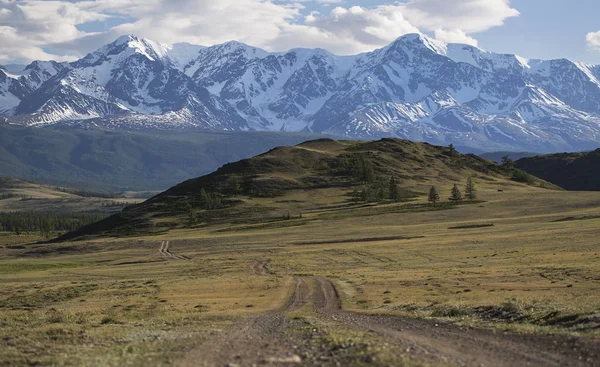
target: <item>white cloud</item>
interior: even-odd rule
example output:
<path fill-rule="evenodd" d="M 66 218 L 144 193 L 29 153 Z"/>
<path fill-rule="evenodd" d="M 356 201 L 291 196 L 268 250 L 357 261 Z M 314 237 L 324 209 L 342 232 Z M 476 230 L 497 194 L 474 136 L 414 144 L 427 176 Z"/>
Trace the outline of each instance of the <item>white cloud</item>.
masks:
<path fill-rule="evenodd" d="M 586 39 L 586 40 L 588 44 L 592 49 L 600 51 L 600 31 L 596 31 L 598 32 L 591 32 L 587 34 Z"/>
<path fill-rule="evenodd" d="M 0 63 L 17 59 L 72 59 L 94 50 L 123 34 L 133 34 L 167 43 L 182 42 L 209 45 L 236 40 L 274 51 L 281 51 L 296 47 L 321 47 L 338 54 L 347 54 L 371 50 L 385 45 L 403 34 L 422 31 L 433 31 L 440 40 L 476 44 L 470 33 L 483 31 L 502 24 L 506 18 L 518 15 L 518 11 L 510 7 L 508 0 L 412 0 L 404 4 L 384 5 L 369 8 L 356 6 L 350 7 L 338 6 L 326 14 L 313 13 L 306 15 L 304 6 L 300 0 L 243 0 L 243 6 L 240 0 L 89 0 L 74 2 L 63 0 L 0 0 Z M 100 32 L 85 32 L 80 25 L 90 22 L 102 22 L 116 17 L 123 19 L 124 23 Z M 312 0 L 324 4 L 342 4 L 344 0 Z"/>
<path fill-rule="evenodd" d="M 0 55 L 0 61 L 8 59 L 23 59 L 27 60 L 36 59 L 73 59 L 73 57 L 52 55 L 43 50 L 44 46 L 57 42 L 69 40 L 85 35 L 77 29 L 76 25 L 85 22 L 103 20 L 108 16 L 104 14 L 87 10 L 85 4 L 76 4 L 64 1 L 26 1 L 0 0 L 0 43 L 4 55 Z"/>
<path fill-rule="evenodd" d="M 371 10 L 355 6 L 350 8 L 336 7 L 326 16 L 320 16 L 316 14 L 312 14 L 305 18 L 305 26 L 296 28 L 291 30 L 310 36 L 306 45 L 311 44 L 342 54 L 366 51 L 385 45 L 403 34 L 419 32 L 419 30 L 407 21 L 395 6 L 380 6 Z M 287 38 L 277 39 L 275 44 L 283 46 L 288 42 Z"/>
<path fill-rule="evenodd" d="M 458 29 L 453 30 L 435 29 L 435 38 L 443 42 L 448 43 L 457 43 L 468 44 L 473 46 L 477 46 L 478 44 L 477 40 L 469 36 L 462 30 Z"/>
<path fill-rule="evenodd" d="M 467 33 L 479 32 L 487 30 L 494 27 L 503 25 L 507 18 L 518 16 L 519 12 L 510 6 L 510 0 L 413 0 L 405 4 L 399 6 L 402 10 L 407 20 L 419 28 L 433 31 L 437 29 L 460 29 Z"/>

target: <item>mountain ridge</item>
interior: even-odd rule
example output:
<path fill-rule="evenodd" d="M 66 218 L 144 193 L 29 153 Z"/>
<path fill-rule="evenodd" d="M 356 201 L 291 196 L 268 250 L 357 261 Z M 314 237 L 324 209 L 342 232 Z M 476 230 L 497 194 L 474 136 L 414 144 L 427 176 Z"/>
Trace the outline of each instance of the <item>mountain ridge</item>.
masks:
<path fill-rule="evenodd" d="M 600 67 L 566 60 L 529 60 L 516 55 L 488 52 L 469 45 L 445 44 L 420 34 L 409 34 L 399 38 L 386 47 L 358 55 L 338 56 L 321 49 L 292 49 L 286 52 L 270 52 L 235 41 L 208 47 L 185 44 L 167 45 L 130 35 L 122 37 L 73 63 L 34 62 L 19 76 L 0 69 L 0 115 L 5 123 L 39 126 L 62 125 L 95 126 L 107 129 L 208 129 L 213 130 L 302 131 L 365 139 L 395 137 L 438 144 L 455 144 L 486 151 L 515 150 L 547 152 L 595 149 L 600 143 Z"/>

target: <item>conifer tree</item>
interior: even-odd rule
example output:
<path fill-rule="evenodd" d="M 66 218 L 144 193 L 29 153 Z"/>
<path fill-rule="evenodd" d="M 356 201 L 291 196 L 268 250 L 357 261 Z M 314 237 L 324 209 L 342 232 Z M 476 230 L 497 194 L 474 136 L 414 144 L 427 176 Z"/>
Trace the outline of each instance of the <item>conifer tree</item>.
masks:
<path fill-rule="evenodd" d="M 201 206 L 206 209 L 210 209 L 211 207 L 212 202 L 211 198 L 205 190 L 204 187 L 202 187 L 200 193 L 200 198 Z"/>
<path fill-rule="evenodd" d="M 466 184 L 465 189 L 465 195 L 466 199 L 470 200 L 474 200 L 477 198 L 475 184 L 472 178 L 473 177 L 469 177 Z"/>
<path fill-rule="evenodd" d="M 384 185 L 379 185 L 379 186 L 377 190 L 377 199 L 378 201 L 382 201 L 386 198 L 386 194 Z"/>
<path fill-rule="evenodd" d="M 449 155 L 451 156 L 455 156 L 457 151 L 456 150 L 456 149 L 453 144 L 449 144 L 448 149 Z"/>
<path fill-rule="evenodd" d="M 436 186 L 432 186 L 429 193 L 428 201 L 434 205 L 435 206 L 440 199 L 440 197 L 435 187 Z"/>
<path fill-rule="evenodd" d="M 190 208 L 189 215 L 189 224 L 190 226 L 194 226 L 198 224 L 198 219 L 196 213 L 193 209 Z"/>
<path fill-rule="evenodd" d="M 451 191 L 451 195 L 449 199 L 449 200 L 454 202 L 457 203 L 461 201 L 462 199 L 462 194 L 459 189 L 457 184 L 454 184 L 454 185 Z"/>
<path fill-rule="evenodd" d="M 389 183 L 389 196 L 391 200 L 395 202 L 399 202 L 400 200 L 400 192 L 398 186 L 398 185 L 394 177 L 395 176 L 392 176 Z"/>
<path fill-rule="evenodd" d="M 510 169 L 514 168 L 514 161 L 508 156 L 510 155 L 506 155 L 502 157 L 501 162 L 501 166 L 506 169 Z"/>
<path fill-rule="evenodd" d="M 367 182 L 368 183 L 373 182 L 375 178 L 375 174 L 373 166 L 370 160 L 366 159 L 362 156 L 359 162 L 359 177 L 363 182 Z"/>

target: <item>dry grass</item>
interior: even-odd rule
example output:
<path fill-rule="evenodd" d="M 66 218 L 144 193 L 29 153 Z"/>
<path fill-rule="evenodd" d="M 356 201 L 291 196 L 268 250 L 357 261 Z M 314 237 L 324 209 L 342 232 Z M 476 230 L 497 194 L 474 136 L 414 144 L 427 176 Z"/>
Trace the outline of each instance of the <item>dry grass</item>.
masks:
<path fill-rule="evenodd" d="M 0 335 L 0 365 L 52 364 L 59 365 L 166 365 L 195 344 L 239 317 L 280 307 L 290 294 L 293 276 L 324 276 L 333 280 L 341 294 L 345 308 L 365 312 L 408 314 L 420 317 L 442 317 L 477 326 L 517 329 L 528 332 L 557 332 L 599 335 L 600 273 L 600 243 L 597 238 L 600 212 L 600 193 L 576 193 L 535 189 L 507 181 L 479 183 L 480 204 L 463 205 L 440 211 L 388 211 L 368 216 L 348 215 L 328 217 L 323 213 L 349 212 L 343 191 L 292 192 L 267 202 L 283 212 L 298 207 L 291 215 L 303 214 L 303 226 L 260 226 L 248 230 L 248 223 L 172 231 L 157 237 L 100 240 L 80 243 L 10 247 L 6 238 L 0 247 Z M 171 240 L 171 253 L 190 257 L 192 261 L 164 259 L 157 251 L 162 240 Z M 250 275 L 251 264 L 269 258 L 269 276 Z M 494 222 L 494 226 L 456 230 L 448 227 L 477 225 Z M 555 221 L 567 217 L 591 217 L 587 220 Z M 442 193 L 449 192 L 450 183 L 437 188 Z M 252 199 L 264 205 L 268 199 Z M 343 331 L 329 330 L 332 336 Z"/>
<path fill-rule="evenodd" d="M 118 211 L 124 206 L 142 202 L 143 200 L 137 197 L 135 192 L 128 192 L 122 197 L 115 198 L 107 197 L 93 197 L 94 193 L 80 191 L 73 189 L 64 188 L 11 178 L 4 178 L 0 177 L 0 212 L 40 211 L 65 212 L 104 212 L 108 213 Z"/>

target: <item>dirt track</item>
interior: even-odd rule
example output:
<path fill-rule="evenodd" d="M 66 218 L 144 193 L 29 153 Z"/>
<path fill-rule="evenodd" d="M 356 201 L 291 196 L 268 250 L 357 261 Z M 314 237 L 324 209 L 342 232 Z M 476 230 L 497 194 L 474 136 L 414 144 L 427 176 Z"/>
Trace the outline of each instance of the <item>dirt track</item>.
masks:
<path fill-rule="evenodd" d="M 251 275 L 261 275 L 266 276 L 271 274 L 271 273 L 268 268 L 268 264 L 270 261 L 270 259 L 264 259 L 262 260 L 253 262 L 250 266 L 249 270 Z"/>
<path fill-rule="evenodd" d="M 181 255 L 177 255 L 170 252 L 170 241 L 162 241 L 159 249 L 159 253 L 164 257 L 169 259 L 182 260 L 191 260 L 189 257 Z"/>
<path fill-rule="evenodd" d="M 262 364 L 275 365 L 292 365 L 301 362 L 297 353 L 297 344 L 290 333 L 293 328 L 292 321 L 285 315 L 300 308 L 308 302 L 310 289 L 305 279 L 296 279 L 294 283 L 295 289 L 290 301 L 282 309 L 251 317 L 240 323 L 236 324 L 202 344 L 176 365 L 181 366 L 250 366 Z"/>
<path fill-rule="evenodd" d="M 497 332 L 469 328 L 432 321 L 385 315 L 370 315 L 343 311 L 337 291 L 330 281 L 319 278 L 317 282 L 317 291 L 314 298 L 317 313 L 336 322 L 372 331 L 384 337 L 387 342 L 422 360 L 427 360 L 433 363 L 445 362 L 453 365 L 470 366 L 593 366 L 600 365 L 600 344 L 573 337 L 557 337 Z"/>
<path fill-rule="evenodd" d="M 325 279 L 299 278 L 295 280 L 293 295 L 284 308 L 249 318 L 232 326 L 197 348 L 177 365 L 184 366 L 249 366 L 258 365 L 279 366 L 304 365 L 335 366 L 341 363 L 329 357 L 328 351 L 319 349 L 321 345 L 306 339 L 306 335 L 297 332 L 299 327 L 307 327 L 300 321 L 290 318 L 287 314 L 311 303 L 313 314 L 320 322 L 350 330 L 367 331 L 384 340 L 396 353 L 407 355 L 412 359 L 436 365 L 487 366 L 600 366 L 600 342 L 572 337 L 528 335 L 480 330 L 432 321 L 385 315 L 370 315 L 342 310 L 340 298 L 333 284 Z"/>

